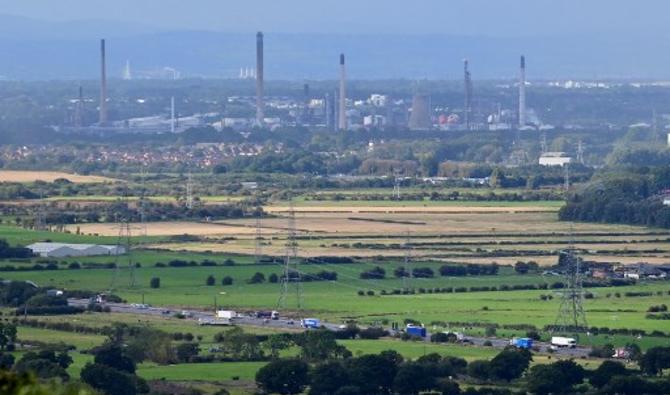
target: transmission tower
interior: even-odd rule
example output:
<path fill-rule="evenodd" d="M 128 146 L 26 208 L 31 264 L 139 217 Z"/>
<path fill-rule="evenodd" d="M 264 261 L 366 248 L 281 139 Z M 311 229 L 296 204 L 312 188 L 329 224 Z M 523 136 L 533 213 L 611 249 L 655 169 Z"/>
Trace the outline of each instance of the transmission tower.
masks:
<path fill-rule="evenodd" d="M 255 263 L 259 265 L 262 257 L 262 209 L 259 207 L 256 212 L 255 225 L 256 230 L 255 235 Z"/>
<path fill-rule="evenodd" d="M 191 172 L 188 173 L 186 188 L 186 207 L 189 209 L 193 209 L 194 205 L 193 187 L 192 176 Z"/>
<path fill-rule="evenodd" d="M 406 239 L 404 245 L 405 252 L 404 261 L 404 276 L 402 277 L 403 289 L 406 291 L 413 289 L 413 272 L 411 266 L 412 261 L 412 257 L 411 253 L 412 251 L 412 247 L 410 235 L 410 231 L 406 231 Z"/>
<path fill-rule="evenodd" d="M 576 256 L 575 250 L 571 241 L 571 246 L 567 249 L 561 252 L 559 256 L 559 265 L 564 270 L 565 280 L 565 287 L 561 292 L 561 301 L 557 317 L 552 332 L 562 334 L 575 334 L 587 332 L 588 328 L 586 317 L 583 305 L 584 298 L 583 283 L 583 275 L 581 269 L 581 259 Z"/>
<path fill-rule="evenodd" d="M 128 205 L 128 187 L 126 183 L 126 190 L 122 202 L 122 207 L 126 208 L 126 213 L 122 215 L 117 214 L 117 222 L 118 234 L 115 253 L 114 272 L 110 286 L 110 292 L 114 290 L 117 285 L 120 275 L 121 266 L 126 263 L 130 274 L 129 285 L 132 288 L 137 285 L 136 267 L 133 261 L 132 246 L 132 230 L 138 228 L 132 226 L 131 221 L 127 213 Z M 120 253 L 121 249 L 125 250 L 123 254 Z"/>
<path fill-rule="evenodd" d="M 141 171 L 141 188 L 140 195 L 138 203 L 138 209 L 140 217 L 140 232 L 143 237 L 147 237 L 146 212 L 146 189 L 145 185 L 146 175 L 146 167 L 143 167 Z"/>
<path fill-rule="evenodd" d="M 397 200 L 401 200 L 401 182 L 400 171 L 398 170 L 394 170 L 394 183 L 393 198 Z"/>
<path fill-rule="evenodd" d="M 43 191 L 40 189 L 40 202 L 35 213 L 34 226 L 34 230 L 41 231 L 47 230 L 46 219 L 46 214 Z"/>
<path fill-rule="evenodd" d="M 583 164 L 585 163 L 584 159 L 585 147 L 581 139 L 578 140 L 577 151 L 577 158 L 576 158 L 578 163 Z"/>
<path fill-rule="evenodd" d="M 280 283 L 280 295 L 278 303 L 278 307 L 284 309 L 287 307 L 287 300 L 293 287 L 296 295 L 296 302 L 298 313 L 302 310 L 303 306 L 301 273 L 299 269 L 298 248 L 296 237 L 295 211 L 292 199 L 289 204 L 287 231 L 286 252 L 283 268 L 283 272 Z"/>
<path fill-rule="evenodd" d="M 464 59 L 464 84 L 465 92 L 464 115 L 464 122 L 466 130 L 470 130 L 471 126 L 472 104 L 472 97 L 473 91 L 471 74 L 469 70 L 469 63 L 467 59 Z"/>
<path fill-rule="evenodd" d="M 564 189 L 566 192 L 569 191 L 570 187 L 570 168 L 568 163 L 565 163 L 563 167 L 564 167 Z"/>
<path fill-rule="evenodd" d="M 543 132 L 541 136 L 541 150 L 542 154 L 548 152 L 548 148 L 547 137 L 546 132 Z"/>

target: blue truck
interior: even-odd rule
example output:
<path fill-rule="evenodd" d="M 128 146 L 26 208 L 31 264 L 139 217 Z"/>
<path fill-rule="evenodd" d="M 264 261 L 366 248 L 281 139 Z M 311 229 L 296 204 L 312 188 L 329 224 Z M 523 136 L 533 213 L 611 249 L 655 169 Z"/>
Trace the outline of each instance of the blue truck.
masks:
<path fill-rule="evenodd" d="M 320 328 L 321 324 L 319 319 L 311 318 L 306 318 L 301 320 L 301 325 L 303 328 L 310 329 L 316 329 Z"/>
<path fill-rule="evenodd" d="M 520 349 L 532 349 L 533 345 L 533 339 L 527 338 L 514 338 L 510 341 L 510 345 Z"/>
<path fill-rule="evenodd" d="M 426 328 L 419 326 L 411 325 L 407 325 L 406 330 L 407 334 L 412 336 L 426 338 L 427 334 Z"/>

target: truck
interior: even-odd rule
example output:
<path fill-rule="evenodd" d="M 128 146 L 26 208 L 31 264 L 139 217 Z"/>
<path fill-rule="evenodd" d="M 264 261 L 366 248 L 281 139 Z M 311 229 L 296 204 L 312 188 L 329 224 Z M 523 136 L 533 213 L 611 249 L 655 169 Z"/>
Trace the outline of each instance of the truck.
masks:
<path fill-rule="evenodd" d="M 237 313 L 235 311 L 225 310 L 218 310 L 216 316 L 217 318 L 222 319 L 229 319 L 229 320 L 237 317 Z"/>
<path fill-rule="evenodd" d="M 551 345 L 553 349 L 562 348 L 574 348 L 578 345 L 575 339 L 566 337 L 555 336 L 551 338 Z"/>
<path fill-rule="evenodd" d="M 427 336 L 427 332 L 425 327 L 408 324 L 406 328 L 406 332 L 407 334 L 412 336 L 425 338 Z"/>
<path fill-rule="evenodd" d="M 533 339 L 529 338 L 514 338 L 510 340 L 510 345 L 517 348 L 530 350 L 533 346 Z"/>
<path fill-rule="evenodd" d="M 311 318 L 305 318 L 300 321 L 301 327 L 308 329 L 316 329 L 320 328 L 321 324 L 319 319 Z"/>
<path fill-rule="evenodd" d="M 226 318 L 214 318 L 207 317 L 203 318 L 199 318 L 197 323 L 201 326 L 229 326 L 232 324 L 231 323 L 230 319 Z"/>

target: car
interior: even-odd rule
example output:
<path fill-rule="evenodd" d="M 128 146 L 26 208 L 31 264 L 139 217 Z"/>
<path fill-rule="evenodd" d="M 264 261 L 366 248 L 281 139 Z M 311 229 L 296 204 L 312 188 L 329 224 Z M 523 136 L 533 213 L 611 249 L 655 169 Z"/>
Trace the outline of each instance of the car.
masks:
<path fill-rule="evenodd" d="M 296 323 L 292 320 L 289 320 L 285 323 L 288 325 L 293 325 Z"/>
<path fill-rule="evenodd" d="M 160 312 L 162 313 L 160 314 L 167 315 L 168 315 L 172 313 L 171 310 L 164 310 Z"/>

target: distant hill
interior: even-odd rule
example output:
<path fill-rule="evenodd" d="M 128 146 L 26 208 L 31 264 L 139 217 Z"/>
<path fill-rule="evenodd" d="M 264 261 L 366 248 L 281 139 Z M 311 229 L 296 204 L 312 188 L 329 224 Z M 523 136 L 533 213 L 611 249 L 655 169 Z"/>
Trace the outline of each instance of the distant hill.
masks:
<path fill-rule="evenodd" d="M 529 78 L 670 78 L 670 39 L 629 36 L 574 37 L 567 34 L 561 37 L 527 37 L 515 39 L 476 37 L 397 35 L 274 34 L 266 32 L 266 74 L 268 79 L 331 79 L 337 77 L 337 59 L 340 52 L 347 53 L 350 77 L 359 79 L 400 78 L 461 79 L 462 59 L 469 58 L 474 79 L 495 79 L 516 77 L 519 54 L 527 54 Z M 153 27 L 105 21 L 46 22 L 22 17 L 0 15 L 0 77 L 10 79 L 90 79 L 99 76 L 98 41 L 103 36 L 108 39 L 109 76 L 120 77 L 126 60 L 130 60 L 132 69 L 139 73 L 159 70 L 167 66 L 177 69 L 185 76 L 198 77 L 236 78 L 241 67 L 253 67 L 255 38 L 253 34 L 197 31 L 164 31 Z"/>

